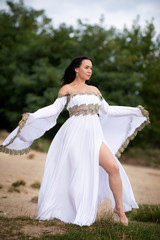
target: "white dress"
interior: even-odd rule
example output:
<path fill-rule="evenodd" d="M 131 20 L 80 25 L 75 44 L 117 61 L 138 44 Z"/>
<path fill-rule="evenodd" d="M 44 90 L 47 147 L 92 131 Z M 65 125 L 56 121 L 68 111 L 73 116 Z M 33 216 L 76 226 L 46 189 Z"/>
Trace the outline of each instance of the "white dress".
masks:
<path fill-rule="evenodd" d="M 95 93 L 91 92 L 78 92 L 74 93 L 70 93 L 58 97 L 53 104 L 44 108 L 38 110 L 34 113 L 28 113 L 24 114 L 23 120 L 19 126 L 9 135 L 0 147 L 0 151 L 12 154 L 22 154 L 28 151 L 30 146 L 35 139 L 38 138 L 55 125 L 58 116 L 65 106 L 70 113 L 70 116 L 57 133 L 54 138 L 49 149 L 45 165 L 43 178 L 39 194 L 38 207 L 38 214 L 37 219 L 46 220 L 57 218 L 65 222 L 81 225 L 91 225 L 95 220 L 97 212 L 97 208 L 100 203 L 107 198 L 110 198 L 113 207 L 116 205 L 109 184 L 107 172 L 99 165 L 99 152 L 102 142 L 106 144 L 113 154 L 119 166 L 123 189 L 123 203 L 124 211 L 128 211 L 134 208 L 139 208 L 135 200 L 129 180 L 124 170 L 116 156 L 120 156 L 124 149 L 128 144 L 129 140 L 133 139 L 139 129 L 140 130 L 150 122 L 143 107 L 129 107 L 109 106 L 104 99 Z"/>

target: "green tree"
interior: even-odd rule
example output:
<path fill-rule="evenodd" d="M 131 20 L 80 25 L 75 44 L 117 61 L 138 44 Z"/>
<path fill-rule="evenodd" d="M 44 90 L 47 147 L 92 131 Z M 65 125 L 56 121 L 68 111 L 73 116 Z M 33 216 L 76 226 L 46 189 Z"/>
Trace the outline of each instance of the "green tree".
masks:
<path fill-rule="evenodd" d="M 62 23 L 56 30 L 51 24 L 51 19 L 46 17 L 43 10 L 38 11 L 25 6 L 22 0 L 16 3 L 7 0 L 9 11 L 1 10 L 0 14 L 0 102 L 1 128 L 6 128 L 11 131 L 20 119 L 22 112 L 33 112 L 37 109 L 53 103 L 62 84 L 60 80 L 65 68 L 74 57 L 78 55 L 87 55 L 93 59 L 93 75 L 91 79 L 88 83 L 97 86 L 102 93 L 104 98 L 111 104 L 120 105 L 136 106 L 140 104 L 145 106 L 150 112 L 151 123 L 135 141 L 139 144 L 144 143 L 159 147 L 160 141 L 159 115 L 160 95 L 160 36 L 155 31 L 153 22 L 147 22 L 145 28 L 141 28 L 139 24 L 138 18 L 134 21 L 131 30 L 125 27 L 121 32 L 114 28 L 105 28 L 103 15 L 98 24 L 91 24 L 78 20 L 78 26 L 75 28 Z M 64 112 L 60 116 L 58 124 L 53 130 L 52 135 L 56 132 L 68 116 L 68 112 Z M 143 141 L 140 140 L 143 135 Z M 144 135 L 146 140 L 144 142 Z"/>

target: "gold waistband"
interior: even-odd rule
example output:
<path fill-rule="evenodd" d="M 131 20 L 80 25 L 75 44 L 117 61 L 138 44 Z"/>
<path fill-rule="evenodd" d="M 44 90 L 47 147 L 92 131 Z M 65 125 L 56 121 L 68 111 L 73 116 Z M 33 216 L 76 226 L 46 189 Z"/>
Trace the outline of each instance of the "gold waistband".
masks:
<path fill-rule="evenodd" d="M 83 115 L 93 114 L 97 114 L 99 109 L 99 105 L 97 104 L 91 104 L 85 105 L 87 104 L 83 104 L 81 105 L 76 105 L 73 107 L 68 109 L 69 113 L 69 115 L 70 117 L 74 115 L 77 116 L 82 114 Z"/>

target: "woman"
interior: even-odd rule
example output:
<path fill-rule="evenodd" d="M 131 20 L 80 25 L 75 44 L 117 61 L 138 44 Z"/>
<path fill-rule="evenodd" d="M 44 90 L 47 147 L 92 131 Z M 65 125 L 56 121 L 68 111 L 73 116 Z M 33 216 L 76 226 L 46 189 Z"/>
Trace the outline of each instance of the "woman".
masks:
<path fill-rule="evenodd" d="M 43 178 L 39 194 L 37 219 L 43 220 L 57 218 L 65 222 L 81 225 L 90 225 L 94 222 L 96 217 L 98 204 L 107 198 L 110 198 L 114 211 L 119 217 L 122 224 L 128 226 L 128 221 L 125 212 L 138 207 L 134 197 L 130 183 L 124 170 L 117 158 L 121 154 L 128 144 L 129 140 L 133 139 L 137 132 L 149 123 L 148 112 L 141 107 L 129 107 L 109 106 L 102 96 L 100 92 L 96 87 L 87 85 L 85 80 L 89 80 L 92 74 L 92 59 L 82 56 L 74 59 L 66 69 L 63 77 L 64 85 L 60 90 L 57 98 L 52 105 L 42 108 L 33 113 L 25 113 L 17 128 L 8 136 L 1 146 L 1 151 L 13 154 L 22 154 L 29 151 L 29 148 L 33 141 L 43 135 L 46 131 L 55 126 L 58 116 L 65 106 L 69 112 L 70 117 L 62 126 L 55 136 L 48 152 Z"/>

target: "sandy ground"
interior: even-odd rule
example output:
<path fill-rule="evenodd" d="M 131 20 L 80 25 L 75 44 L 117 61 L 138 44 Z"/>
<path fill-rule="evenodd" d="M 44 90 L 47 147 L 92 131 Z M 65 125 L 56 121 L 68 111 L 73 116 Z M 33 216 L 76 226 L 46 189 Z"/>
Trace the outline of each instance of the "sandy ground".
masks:
<path fill-rule="evenodd" d="M 3 216 L 13 217 L 16 216 L 26 216 L 35 217 L 37 213 L 37 203 L 31 202 L 32 198 L 38 196 L 39 189 L 33 189 L 30 185 L 37 181 L 41 182 L 43 174 L 44 167 L 46 156 L 47 154 L 34 151 L 26 155 L 20 156 L 11 156 L 0 152 L 0 184 L 3 186 L 0 190 L 0 215 Z M 149 204 L 160 204 L 160 188 L 159 184 L 160 180 L 160 170 L 156 169 L 135 166 L 123 165 L 131 182 L 135 196 L 137 202 L 140 204 L 144 203 Z M 25 181 L 27 185 L 18 187 L 21 193 L 13 192 L 7 192 L 13 182 L 21 179 Z M 110 204 L 107 200 L 99 206 L 98 211 L 97 218 L 103 217 L 107 210 L 110 209 Z M 31 160 L 30 157 L 34 157 Z"/>

